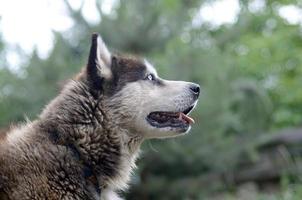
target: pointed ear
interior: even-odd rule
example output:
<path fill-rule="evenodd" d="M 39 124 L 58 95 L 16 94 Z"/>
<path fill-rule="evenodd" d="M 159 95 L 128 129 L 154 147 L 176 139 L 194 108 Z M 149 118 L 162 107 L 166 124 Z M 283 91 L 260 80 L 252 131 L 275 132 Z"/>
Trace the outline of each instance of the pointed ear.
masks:
<path fill-rule="evenodd" d="M 93 33 L 92 35 L 90 51 L 87 66 L 87 76 L 89 80 L 90 78 L 93 82 L 97 81 L 97 82 L 103 79 L 107 79 L 111 78 L 112 74 L 111 69 L 111 54 L 102 39 L 97 33 Z"/>

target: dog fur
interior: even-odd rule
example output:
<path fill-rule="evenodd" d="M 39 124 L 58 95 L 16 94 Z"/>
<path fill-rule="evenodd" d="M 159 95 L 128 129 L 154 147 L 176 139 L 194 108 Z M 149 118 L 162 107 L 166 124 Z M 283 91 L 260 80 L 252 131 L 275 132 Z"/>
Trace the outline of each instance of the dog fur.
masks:
<path fill-rule="evenodd" d="M 185 134 L 190 129 L 190 125 L 179 127 L 154 127 L 147 122 L 146 118 L 152 111 L 181 112 L 189 107 L 194 108 L 199 94 L 199 86 L 188 82 L 163 80 L 158 77 L 156 71 L 148 61 L 142 59 L 117 55 L 112 55 L 98 34 L 93 34 L 91 47 L 87 66 L 72 80 L 67 84 L 58 96 L 47 105 L 38 119 L 15 128 L 0 138 L 0 200 L 47 199 L 52 200 L 59 199 L 116 200 L 121 199 L 115 192 L 127 188 L 132 170 L 135 166 L 135 161 L 139 154 L 139 148 L 144 139 L 173 137 Z"/>

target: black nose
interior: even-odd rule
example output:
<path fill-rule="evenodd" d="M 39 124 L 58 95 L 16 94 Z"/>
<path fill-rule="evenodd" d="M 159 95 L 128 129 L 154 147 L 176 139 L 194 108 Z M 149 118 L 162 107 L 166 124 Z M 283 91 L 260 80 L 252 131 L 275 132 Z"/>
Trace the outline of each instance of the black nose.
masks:
<path fill-rule="evenodd" d="M 199 96 L 200 92 L 200 86 L 196 84 L 192 84 L 190 87 L 191 92 L 197 97 Z"/>

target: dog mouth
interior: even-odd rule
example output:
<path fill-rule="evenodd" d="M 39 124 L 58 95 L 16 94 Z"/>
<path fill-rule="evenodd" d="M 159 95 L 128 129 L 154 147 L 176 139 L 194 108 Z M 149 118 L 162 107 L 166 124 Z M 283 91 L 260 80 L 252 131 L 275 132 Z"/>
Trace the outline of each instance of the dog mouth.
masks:
<path fill-rule="evenodd" d="M 147 116 L 147 120 L 150 125 L 155 127 L 158 128 L 164 128 L 168 127 L 175 128 L 188 129 L 191 124 L 195 123 L 194 119 L 188 116 L 188 115 L 192 110 L 194 107 L 194 105 L 191 106 L 185 110 L 180 112 L 174 112 L 158 111 L 152 112 Z"/>

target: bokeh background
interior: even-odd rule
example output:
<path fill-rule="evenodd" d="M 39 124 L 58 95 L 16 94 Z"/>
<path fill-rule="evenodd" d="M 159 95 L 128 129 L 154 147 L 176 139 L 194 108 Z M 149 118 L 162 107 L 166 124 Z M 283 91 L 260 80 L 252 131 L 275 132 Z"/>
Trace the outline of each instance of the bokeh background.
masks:
<path fill-rule="evenodd" d="M 0 125 L 2 133 L 12 125 L 36 117 L 44 107 L 60 90 L 65 81 L 75 75 L 86 62 L 89 48 L 90 36 L 92 32 L 99 32 L 112 51 L 132 53 L 146 57 L 155 65 L 163 77 L 169 79 L 178 79 L 196 82 L 202 86 L 202 94 L 198 106 L 192 114 L 196 122 L 190 134 L 180 138 L 146 142 L 143 147 L 144 150 L 132 182 L 130 190 L 123 194 L 128 200 L 155 200 L 236 199 L 248 200 L 261 199 L 302 199 L 302 39 L 302 2 L 298 0 L 178 0 L 105 0 L 101 1 L 61 0 L 44 0 L 12 1 L 0 0 Z"/>

